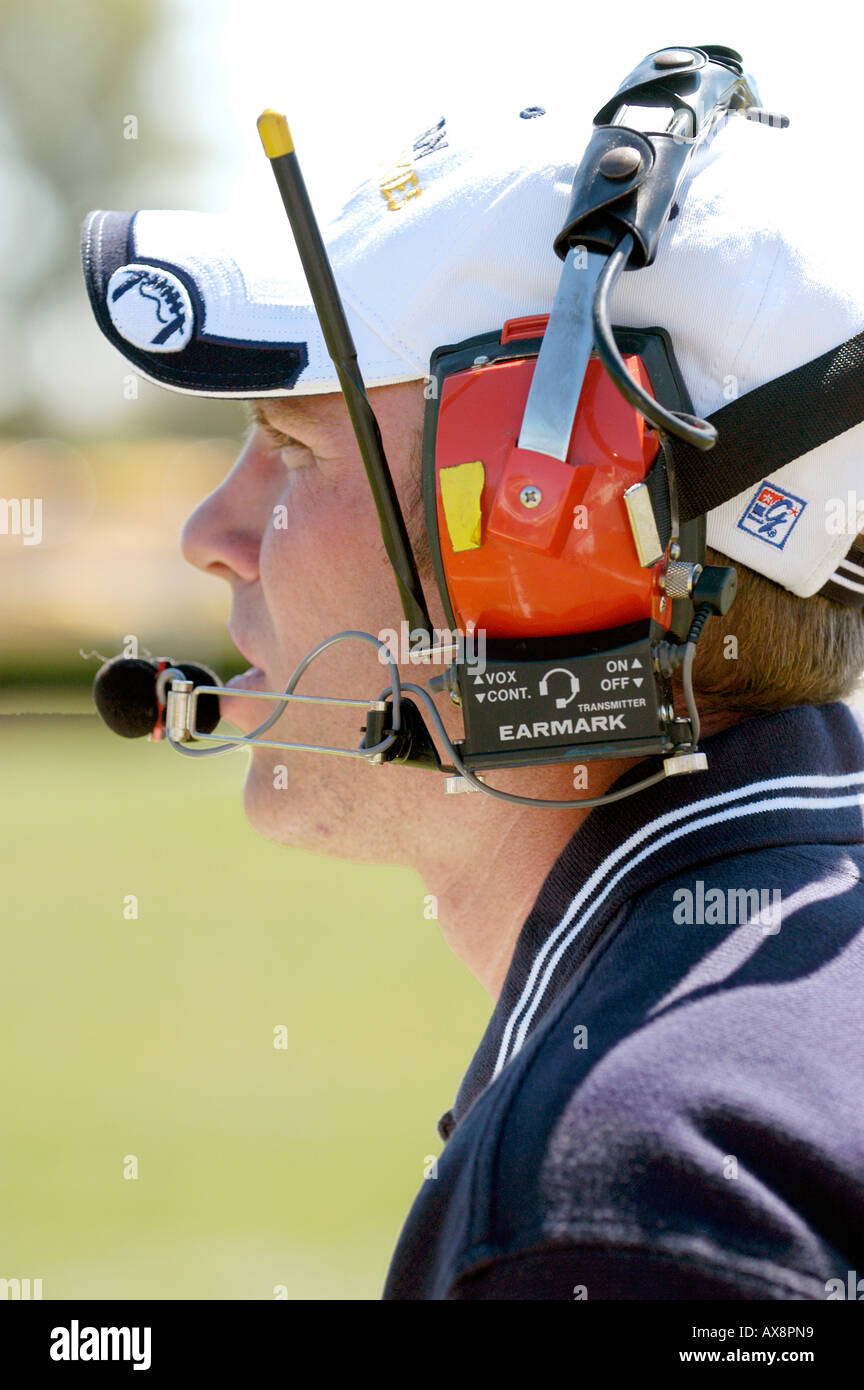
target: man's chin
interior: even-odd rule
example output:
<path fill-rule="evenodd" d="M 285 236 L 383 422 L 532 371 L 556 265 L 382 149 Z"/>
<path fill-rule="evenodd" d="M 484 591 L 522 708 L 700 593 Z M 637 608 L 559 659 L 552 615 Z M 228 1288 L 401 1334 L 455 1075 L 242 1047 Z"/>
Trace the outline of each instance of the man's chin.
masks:
<path fill-rule="evenodd" d="M 300 760 L 304 754 L 287 754 L 289 762 L 280 762 L 277 750 L 256 749 L 251 756 L 243 793 L 243 808 L 248 824 L 262 837 L 281 845 L 335 854 L 346 853 L 345 849 L 334 843 L 333 829 L 326 816 L 326 796 L 321 796 L 314 767 L 307 767 L 305 775 Z"/>

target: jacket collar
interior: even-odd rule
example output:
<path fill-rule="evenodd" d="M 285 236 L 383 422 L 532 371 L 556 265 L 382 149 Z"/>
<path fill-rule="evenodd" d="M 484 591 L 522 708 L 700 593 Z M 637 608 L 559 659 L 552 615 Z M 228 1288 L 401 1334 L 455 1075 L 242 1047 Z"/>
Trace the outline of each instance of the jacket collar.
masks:
<path fill-rule="evenodd" d="M 822 706 L 801 706 L 741 722 L 702 741 L 709 763 L 706 772 L 664 781 L 623 801 L 592 809 L 554 863 L 523 926 L 494 1013 L 461 1085 L 454 1106 L 439 1121 L 439 1132 L 445 1140 L 476 1099 L 512 1059 L 564 989 L 605 928 L 626 903 L 658 882 L 711 860 L 775 846 L 809 843 L 853 844 L 864 843 L 864 717 L 841 702 Z M 644 777 L 644 763 L 619 778 L 612 790 Z"/>

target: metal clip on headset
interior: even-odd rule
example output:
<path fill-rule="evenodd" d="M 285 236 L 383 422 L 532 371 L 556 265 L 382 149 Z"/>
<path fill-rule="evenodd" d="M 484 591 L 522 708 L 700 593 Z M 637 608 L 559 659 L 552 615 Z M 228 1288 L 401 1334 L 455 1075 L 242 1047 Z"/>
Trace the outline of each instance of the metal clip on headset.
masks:
<path fill-rule="evenodd" d="M 648 55 L 595 116 L 593 134 L 575 175 L 568 214 L 553 247 L 565 265 L 547 333 L 548 349 L 540 352 L 519 443 L 566 460 L 571 425 L 588 359 L 593 347 L 622 396 L 660 431 L 672 434 L 703 450 L 713 447 L 718 433 L 708 421 L 664 407 L 633 381 L 615 344 L 608 313 L 609 295 L 622 270 L 643 268 L 653 262 L 662 232 L 673 211 L 689 162 L 710 131 L 728 114 L 758 107 L 759 97 L 752 80 L 744 74 L 739 53 L 729 48 L 706 46 L 702 48 L 667 48 Z"/>

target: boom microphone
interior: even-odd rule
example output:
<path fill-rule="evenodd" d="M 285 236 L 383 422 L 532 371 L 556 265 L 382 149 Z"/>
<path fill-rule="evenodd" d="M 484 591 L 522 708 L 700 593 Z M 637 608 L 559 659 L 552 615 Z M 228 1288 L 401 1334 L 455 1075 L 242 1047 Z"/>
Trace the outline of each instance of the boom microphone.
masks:
<path fill-rule="evenodd" d="M 196 687 L 222 685 L 219 677 L 206 666 L 189 662 L 175 663 L 167 659 L 156 661 L 118 656 L 104 663 L 94 677 L 93 696 L 97 711 L 107 726 L 115 733 L 126 738 L 137 738 L 153 734 L 157 739 L 162 737 L 164 722 L 164 692 L 159 688 L 161 673 L 170 669 L 181 674 Z M 197 710 L 197 727 L 203 733 L 212 733 L 220 719 L 219 697 L 211 694 L 204 694 L 199 698 Z"/>

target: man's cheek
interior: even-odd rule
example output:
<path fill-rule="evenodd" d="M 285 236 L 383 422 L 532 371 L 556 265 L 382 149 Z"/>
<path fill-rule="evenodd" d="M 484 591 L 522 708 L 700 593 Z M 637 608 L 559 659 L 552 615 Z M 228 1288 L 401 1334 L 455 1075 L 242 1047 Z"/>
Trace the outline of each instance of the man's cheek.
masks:
<path fill-rule="evenodd" d="M 374 506 L 364 478 L 343 478 L 342 486 L 334 486 L 316 475 L 292 488 L 290 498 L 262 539 L 259 569 L 263 600 L 276 641 L 279 666 L 289 672 L 314 644 L 341 630 L 354 627 L 375 634 L 401 617 L 398 593 L 383 547 Z M 345 649 L 340 654 L 340 666 L 345 664 Z"/>

